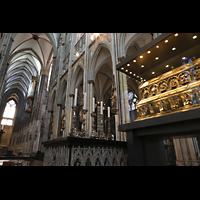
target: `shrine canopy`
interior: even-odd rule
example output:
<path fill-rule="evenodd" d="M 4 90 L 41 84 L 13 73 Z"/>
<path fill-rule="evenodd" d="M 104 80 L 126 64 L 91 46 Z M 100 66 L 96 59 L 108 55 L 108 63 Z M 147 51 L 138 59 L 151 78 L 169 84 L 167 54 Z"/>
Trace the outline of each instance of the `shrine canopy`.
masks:
<path fill-rule="evenodd" d="M 200 57 L 200 33 L 162 33 L 161 35 L 144 46 L 135 52 L 131 55 L 125 58 L 122 62 L 117 65 L 117 70 L 122 72 L 134 79 L 142 83 L 156 77 L 182 65 L 189 63 L 196 59 Z"/>

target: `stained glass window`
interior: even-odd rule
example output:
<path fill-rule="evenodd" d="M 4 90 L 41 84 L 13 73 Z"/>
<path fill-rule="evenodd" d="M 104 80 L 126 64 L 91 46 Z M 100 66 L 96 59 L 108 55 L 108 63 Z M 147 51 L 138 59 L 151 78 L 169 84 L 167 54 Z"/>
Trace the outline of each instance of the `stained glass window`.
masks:
<path fill-rule="evenodd" d="M 130 92 L 128 93 L 129 107 L 129 111 L 136 110 L 137 109 L 136 104 L 138 102 L 138 98 L 137 95 L 132 92 Z"/>
<path fill-rule="evenodd" d="M 136 111 L 137 109 L 136 104 L 138 101 L 138 96 L 132 92 L 129 92 L 128 95 L 128 100 L 129 104 L 128 102 L 129 108 L 129 112 L 131 121 L 134 121 L 135 119 Z"/>
<path fill-rule="evenodd" d="M 1 125 L 6 125 L 11 126 L 13 125 L 13 121 L 15 114 L 16 108 L 16 104 L 14 100 L 11 100 L 7 102 L 3 115 L 3 118 L 1 122 Z"/>

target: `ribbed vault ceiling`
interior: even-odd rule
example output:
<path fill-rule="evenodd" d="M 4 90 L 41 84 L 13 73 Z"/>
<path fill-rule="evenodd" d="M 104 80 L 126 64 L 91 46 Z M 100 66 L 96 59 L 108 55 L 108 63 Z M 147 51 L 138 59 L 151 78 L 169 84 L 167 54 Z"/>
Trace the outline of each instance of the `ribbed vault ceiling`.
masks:
<path fill-rule="evenodd" d="M 13 88 L 17 88 L 26 96 L 29 86 L 33 76 L 39 77 L 42 69 L 47 69 L 50 65 L 52 61 L 53 57 L 53 47 L 55 48 L 57 44 L 56 41 L 59 35 L 54 34 L 50 34 L 40 33 L 18 33 L 15 37 L 11 49 L 9 60 L 9 65 L 8 70 L 6 76 L 4 91 L 5 92 Z M 55 43 L 51 45 L 52 38 L 54 38 Z M 51 37 L 51 40 L 48 38 Z"/>

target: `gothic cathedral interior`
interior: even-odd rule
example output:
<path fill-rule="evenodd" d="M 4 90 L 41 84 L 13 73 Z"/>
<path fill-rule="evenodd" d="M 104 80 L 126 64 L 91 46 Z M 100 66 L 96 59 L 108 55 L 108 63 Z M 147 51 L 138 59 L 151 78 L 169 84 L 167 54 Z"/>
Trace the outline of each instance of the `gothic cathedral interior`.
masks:
<path fill-rule="evenodd" d="M 0 33 L 0 148 L 0 165 L 53 166 L 125 166 L 142 165 L 187 166 L 200 166 L 200 153 L 199 149 L 200 141 L 200 125 L 198 121 L 200 117 L 199 111 L 200 107 L 200 34 L 196 33 Z"/>

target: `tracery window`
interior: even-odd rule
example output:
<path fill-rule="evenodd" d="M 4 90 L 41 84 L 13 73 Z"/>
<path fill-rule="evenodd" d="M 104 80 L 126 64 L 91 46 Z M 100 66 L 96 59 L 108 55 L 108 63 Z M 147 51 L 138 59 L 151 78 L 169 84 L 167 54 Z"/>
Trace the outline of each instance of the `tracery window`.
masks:
<path fill-rule="evenodd" d="M 15 116 L 16 108 L 16 104 L 14 100 L 9 100 L 11 101 L 8 101 L 4 110 L 3 117 L 1 123 L 1 125 L 6 125 L 11 126 L 13 125 L 13 121 Z"/>

